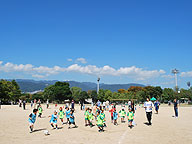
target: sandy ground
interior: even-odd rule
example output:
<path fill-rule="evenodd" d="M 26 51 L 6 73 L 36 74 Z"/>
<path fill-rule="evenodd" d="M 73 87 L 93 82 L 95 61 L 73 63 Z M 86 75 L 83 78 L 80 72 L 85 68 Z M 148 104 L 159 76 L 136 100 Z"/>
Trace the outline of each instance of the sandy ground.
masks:
<path fill-rule="evenodd" d="M 35 132 L 31 134 L 28 127 L 28 116 L 32 110 L 29 105 L 25 111 L 17 106 L 2 106 L 2 109 L 0 109 L 0 143 L 3 144 L 54 144 L 68 143 L 73 144 L 97 144 L 101 143 L 110 144 L 123 144 L 127 143 L 138 144 L 147 144 L 151 143 L 160 144 L 192 144 L 192 107 L 179 107 L 179 118 L 172 117 L 174 113 L 172 107 L 165 106 L 160 108 L 160 111 L 158 115 L 153 113 L 153 126 L 148 126 L 145 124 L 146 120 L 145 112 L 143 108 L 137 108 L 135 117 L 135 121 L 137 125 L 132 129 L 128 128 L 127 123 L 128 122 L 121 124 L 119 120 L 119 126 L 114 126 L 110 121 L 110 113 L 106 111 L 107 127 L 103 133 L 99 133 L 97 127 L 90 128 L 84 126 L 84 111 L 80 111 L 77 105 L 75 114 L 76 122 L 79 127 L 75 129 L 68 129 L 68 125 L 61 125 L 60 120 L 58 123 L 60 129 L 56 130 L 53 130 L 50 125 L 48 116 L 52 114 L 55 108 L 52 104 L 50 109 L 46 109 L 44 104 L 43 107 L 44 111 L 43 114 L 43 118 L 37 118 L 35 125 Z M 50 134 L 48 137 L 43 134 L 45 129 L 49 130 Z M 118 111 L 120 108 L 118 106 Z"/>

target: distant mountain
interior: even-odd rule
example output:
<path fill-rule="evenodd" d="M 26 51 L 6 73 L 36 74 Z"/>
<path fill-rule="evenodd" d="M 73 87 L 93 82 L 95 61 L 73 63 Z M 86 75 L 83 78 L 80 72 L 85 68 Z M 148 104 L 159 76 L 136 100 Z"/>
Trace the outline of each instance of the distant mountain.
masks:
<path fill-rule="evenodd" d="M 58 81 L 56 80 L 40 80 L 40 81 L 24 79 L 16 79 L 16 80 L 20 87 L 23 93 L 24 92 L 32 92 L 40 90 L 44 90 L 44 88 L 50 85 L 54 85 L 53 84 Z M 127 84 L 102 84 L 104 83 L 100 84 L 100 89 L 108 89 L 114 92 L 115 91 L 117 91 L 119 89 L 127 89 L 131 86 L 139 86 L 144 87 L 144 85 L 140 84 L 133 83 Z M 94 90 L 98 89 L 97 88 L 97 84 L 96 83 L 88 82 L 84 82 L 68 81 L 64 81 L 67 82 L 70 84 L 70 87 L 78 87 L 82 88 L 83 91 Z"/>

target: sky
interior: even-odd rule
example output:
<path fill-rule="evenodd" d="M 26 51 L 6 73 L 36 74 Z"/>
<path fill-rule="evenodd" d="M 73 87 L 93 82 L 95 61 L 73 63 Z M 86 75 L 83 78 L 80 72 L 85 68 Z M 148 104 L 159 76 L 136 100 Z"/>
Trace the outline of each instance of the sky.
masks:
<path fill-rule="evenodd" d="M 178 84 L 180 88 L 187 88 L 187 81 L 192 82 L 192 66 L 191 62 L 192 46 L 192 1 L 190 0 L 130 0 L 80 0 L 59 0 L 55 1 L 51 0 L 5 0 L 0 0 L 0 79 L 24 79 L 47 80 L 73 80 L 81 82 L 96 82 L 97 77 L 101 77 L 101 83 L 112 84 L 138 83 L 148 85 L 167 87 L 173 88 L 175 86 L 174 75 L 170 72 L 175 68 L 179 69 L 178 80 Z"/>

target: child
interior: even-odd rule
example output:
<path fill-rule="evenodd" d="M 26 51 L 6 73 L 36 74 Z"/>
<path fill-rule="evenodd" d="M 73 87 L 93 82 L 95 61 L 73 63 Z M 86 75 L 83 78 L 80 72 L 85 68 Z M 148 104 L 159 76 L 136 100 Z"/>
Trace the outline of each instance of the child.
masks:
<path fill-rule="evenodd" d="M 62 107 L 60 107 L 59 110 L 58 115 L 60 120 L 61 120 L 63 126 L 64 122 L 63 121 L 65 113 L 64 112 Z"/>
<path fill-rule="evenodd" d="M 34 132 L 33 131 L 34 124 L 36 120 L 36 115 L 38 111 L 39 110 L 35 109 L 32 111 L 34 112 L 29 115 L 29 120 L 28 118 L 30 129 L 30 133 Z"/>
<path fill-rule="evenodd" d="M 41 105 L 39 105 L 38 112 L 40 114 L 37 116 L 41 118 L 42 112 L 43 110 Z"/>
<path fill-rule="evenodd" d="M 98 131 L 100 132 L 104 132 L 103 127 L 103 120 L 101 114 L 100 116 L 100 111 L 97 111 L 96 122 L 97 120 L 97 125 L 99 129 Z"/>
<path fill-rule="evenodd" d="M 121 123 L 125 122 L 125 119 L 126 113 L 124 109 L 124 107 L 121 108 L 123 109 L 119 111 L 119 113 L 121 117 Z"/>
<path fill-rule="evenodd" d="M 94 114 L 92 113 L 92 109 L 89 109 L 88 116 L 88 122 L 90 127 L 93 127 L 94 126 L 92 122 L 94 118 Z"/>
<path fill-rule="evenodd" d="M 101 111 L 101 116 L 103 120 L 103 123 L 104 127 L 108 127 L 106 126 L 106 122 L 104 110 L 103 108 Z"/>
<path fill-rule="evenodd" d="M 132 128 L 133 127 L 132 123 L 134 119 L 134 114 L 131 108 L 130 107 L 128 114 L 127 112 L 128 122 L 128 127 Z"/>
<path fill-rule="evenodd" d="M 88 126 L 88 116 L 89 108 L 86 108 L 85 111 L 84 115 L 85 117 L 85 126 Z"/>
<path fill-rule="evenodd" d="M 118 117 L 118 113 L 116 112 L 116 108 L 113 113 L 113 115 L 114 125 L 118 125 L 117 122 Z"/>
<path fill-rule="evenodd" d="M 113 113 L 115 109 L 114 107 L 114 105 L 110 111 L 109 111 L 111 114 L 111 123 L 113 123 Z"/>
<path fill-rule="evenodd" d="M 51 114 L 53 115 L 48 117 L 52 117 L 51 118 L 50 122 L 52 127 L 55 129 L 57 129 L 57 111 L 55 109 L 54 114 Z M 54 126 L 55 124 L 55 128 Z"/>
<path fill-rule="evenodd" d="M 74 110 L 71 110 L 70 113 L 69 125 L 68 129 L 70 129 L 70 125 L 72 124 L 76 126 L 73 128 L 77 128 L 78 127 L 75 123 L 75 118 L 73 114 L 74 112 Z"/>
<path fill-rule="evenodd" d="M 69 123 L 70 116 L 70 112 L 71 112 L 68 106 L 66 109 L 66 110 L 65 114 L 66 112 L 67 123 Z"/>

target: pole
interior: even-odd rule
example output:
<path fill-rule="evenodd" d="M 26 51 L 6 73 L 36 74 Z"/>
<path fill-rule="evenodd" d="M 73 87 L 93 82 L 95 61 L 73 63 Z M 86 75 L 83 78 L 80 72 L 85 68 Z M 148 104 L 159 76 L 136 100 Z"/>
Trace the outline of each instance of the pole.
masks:
<path fill-rule="evenodd" d="M 97 87 L 97 94 L 99 94 L 99 82 L 98 80 Z"/>
<path fill-rule="evenodd" d="M 98 77 L 97 83 L 98 81 L 97 86 L 97 94 L 99 94 L 99 84 L 100 78 Z"/>
<path fill-rule="evenodd" d="M 176 89 L 178 85 L 177 80 L 177 73 L 175 73 L 175 77 L 176 87 Z"/>

